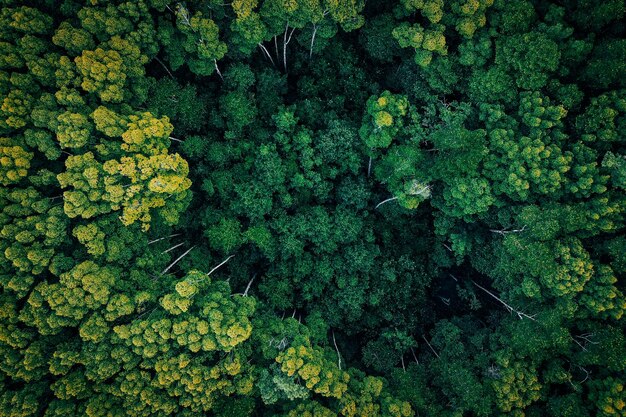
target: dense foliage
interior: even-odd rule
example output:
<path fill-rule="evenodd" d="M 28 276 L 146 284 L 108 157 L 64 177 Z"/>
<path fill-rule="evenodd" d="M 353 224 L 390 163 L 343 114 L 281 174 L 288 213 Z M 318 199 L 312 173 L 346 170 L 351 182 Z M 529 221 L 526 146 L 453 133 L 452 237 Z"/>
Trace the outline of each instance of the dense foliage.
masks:
<path fill-rule="evenodd" d="M 187 0 L 0 0 L 0 416 L 92 417 L 203 416 L 372 416 L 626 416 L 626 341 L 624 332 L 626 251 L 626 36 L 624 0 L 232 0 Z"/>

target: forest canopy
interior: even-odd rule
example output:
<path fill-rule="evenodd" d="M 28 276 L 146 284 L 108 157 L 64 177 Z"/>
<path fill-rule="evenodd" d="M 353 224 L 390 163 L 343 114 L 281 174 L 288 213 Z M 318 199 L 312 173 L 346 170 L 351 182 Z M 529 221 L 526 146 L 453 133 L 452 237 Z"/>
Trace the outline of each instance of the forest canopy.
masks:
<path fill-rule="evenodd" d="M 152 416 L 401 417 L 521 416 L 536 417 L 626 416 L 625 280 L 626 276 L 626 37 L 624 0 L 187 0 L 0 0 L 0 417 L 148 417 Z"/>

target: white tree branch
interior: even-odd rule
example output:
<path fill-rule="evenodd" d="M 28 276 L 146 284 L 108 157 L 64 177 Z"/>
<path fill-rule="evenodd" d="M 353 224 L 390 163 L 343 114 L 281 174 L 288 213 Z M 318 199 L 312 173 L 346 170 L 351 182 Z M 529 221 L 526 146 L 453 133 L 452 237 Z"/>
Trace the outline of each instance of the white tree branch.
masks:
<path fill-rule="evenodd" d="M 178 244 L 174 246 L 173 246 L 166 250 L 161 253 L 162 254 L 168 253 L 169 252 L 185 244 L 187 242 L 182 242 Z"/>
<path fill-rule="evenodd" d="M 195 245 L 194 245 L 180 256 L 173 262 L 161 272 L 161 276 L 168 272 L 168 271 L 182 259 L 190 252 L 195 248 Z"/>
<path fill-rule="evenodd" d="M 439 357 L 439 355 L 438 354 L 431 345 L 425 337 L 426 336 L 422 335 L 423 340 L 425 341 L 431 350 L 435 355 L 438 359 Z"/>
<path fill-rule="evenodd" d="M 379 203 L 375 206 L 375 210 L 376 209 L 380 206 L 388 202 L 398 199 L 398 197 L 391 197 L 393 198 L 389 198 Z"/>
<path fill-rule="evenodd" d="M 176 233 L 178 234 L 173 234 L 166 237 L 159 238 L 148 242 L 148 245 L 150 245 L 154 243 L 158 242 L 162 240 L 174 237 L 181 235 L 180 233 Z"/>
<path fill-rule="evenodd" d="M 236 255 L 230 255 L 229 257 L 225 259 L 225 260 L 215 267 L 208 273 L 207 272 L 207 276 L 209 276 L 216 270 L 226 263 L 232 258 Z"/>

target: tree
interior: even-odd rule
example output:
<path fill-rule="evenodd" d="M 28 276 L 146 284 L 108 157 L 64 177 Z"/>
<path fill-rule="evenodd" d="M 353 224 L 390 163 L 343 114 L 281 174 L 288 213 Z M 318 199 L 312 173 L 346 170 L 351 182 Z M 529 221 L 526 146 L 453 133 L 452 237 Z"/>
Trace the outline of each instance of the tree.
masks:
<path fill-rule="evenodd" d="M 348 388 L 347 383 L 350 379 L 349 375 L 337 367 L 334 362 L 327 359 L 322 349 L 315 347 L 308 347 L 304 345 L 299 345 L 290 347 L 278 355 L 275 361 L 281 365 L 280 369 L 289 377 L 296 375 L 303 380 L 306 388 L 317 394 L 327 397 L 341 398 Z"/>
<path fill-rule="evenodd" d="M 5 186 L 19 182 L 21 178 L 26 177 L 30 166 L 30 162 L 33 157 L 33 153 L 26 151 L 22 146 L 12 146 L 12 141 L 8 138 L 0 138 L 0 166 L 0 183 Z"/>
<path fill-rule="evenodd" d="M 186 62 L 191 71 L 199 75 L 211 75 L 214 71 L 220 72 L 216 62 L 223 58 L 227 51 L 227 45 L 219 39 L 219 27 L 212 19 L 204 17 L 202 12 L 197 11 L 192 14 L 184 5 L 179 5 L 175 11 L 176 21 L 175 27 L 170 24 L 163 24 L 166 30 L 160 36 L 171 66 L 174 71 Z"/>
<path fill-rule="evenodd" d="M 408 102 L 406 98 L 401 96 L 396 96 L 385 90 L 379 97 L 372 96 L 368 100 L 366 106 L 366 113 L 363 118 L 362 126 L 359 132 L 361 138 L 369 148 L 385 148 L 390 145 L 394 137 L 403 125 L 403 116 L 407 115 L 408 107 Z"/>
<path fill-rule="evenodd" d="M 147 112 L 130 115 L 126 118 L 122 118 L 100 107 L 93 115 L 96 125 L 96 129 L 108 136 L 121 136 L 123 141 L 117 153 L 124 152 L 119 159 L 108 159 L 101 163 L 92 152 L 68 157 L 66 161 L 66 172 L 57 175 L 62 188 L 72 188 L 65 192 L 64 205 L 66 213 L 72 218 L 76 217 L 89 218 L 121 209 L 121 220 L 124 224 L 129 225 L 139 220 L 146 230 L 149 226 L 151 209 L 158 208 L 161 216 L 169 223 L 175 222 L 178 214 L 185 205 L 191 183 L 187 177 L 189 165 L 177 154 L 167 154 L 168 138 L 172 128 L 167 118 L 157 119 Z"/>

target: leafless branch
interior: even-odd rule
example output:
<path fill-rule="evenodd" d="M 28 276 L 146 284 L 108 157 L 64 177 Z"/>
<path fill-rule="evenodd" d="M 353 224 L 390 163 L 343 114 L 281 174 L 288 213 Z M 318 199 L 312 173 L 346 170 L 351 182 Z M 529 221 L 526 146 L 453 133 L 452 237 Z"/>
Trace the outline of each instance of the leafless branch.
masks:
<path fill-rule="evenodd" d="M 265 46 L 261 43 L 258 44 L 265 56 L 269 59 L 273 66 L 275 66 L 275 64 L 269 52 Z"/>
<path fill-rule="evenodd" d="M 216 71 L 223 82 L 224 79 L 220 70 L 219 69 L 217 62 L 217 59 L 214 59 L 214 64 Z"/>
<path fill-rule="evenodd" d="M 182 235 L 179 233 L 175 234 L 173 234 L 168 236 L 156 239 L 148 242 L 148 245 L 150 245 L 154 243 L 158 242 L 162 240 L 178 236 Z"/>
<path fill-rule="evenodd" d="M 391 197 L 393 198 L 389 198 L 379 203 L 375 206 L 375 210 L 376 209 L 380 206 L 386 203 L 391 201 L 396 200 L 399 198 L 397 197 Z"/>
<path fill-rule="evenodd" d="M 182 259 L 195 248 L 195 245 L 194 245 L 180 256 L 160 273 L 161 276 L 168 272 L 168 271 Z"/>
<path fill-rule="evenodd" d="M 506 309 L 511 313 L 515 313 L 520 319 L 527 318 L 536 322 L 535 315 L 529 315 L 516 309 L 505 302 L 500 298 L 485 288 L 481 286 L 472 280 L 472 283 L 505 306 Z"/>
<path fill-rule="evenodd" d="M 439 355 L 438 354 L 431 345 L 425 337 L 426 336 L 422 335 L 423 340 L 425 341 L 431 350 L 435 355 L 438 359 L 439 357 Z"/>
<path fill-rule="evenodd" d="M 253 276 L 247 285 L 247 286 L 243 294 L 244 297 L 248 295 L 248 292 L 251 287 L 252 284 L 256 277 L 256 274 L 253 275 Z"/>
<path fill-rule="evenodd" d="M 503 236 L 505 236 L 507 234 L 516 233 L 520 233 L 524 231 L 526 227 L 526 225 L 524 225 L 521 229 L 517 229 L 509 230 L 504 229 L 498 230 L 494 229 L 490 229 L 490 232 L 502 235 Z"/>
<path fill-rule="evenodd" d="M 165 64 L 157 57 L 153 58 L 165 69 L 169 76 L 173 79 L 175 79 L 175 78 L 171 72 Z"/>
<path fill-rule="evenodd" d="M 336 350 L 337 351 L 338 359 L 338 367 L 340 371 L 341 369 L 341 356 L 338 348 L 336 343 L 334 331 L 332 333 L 333 338 L 333 342 Z"/>
<path fill-rule="evenodd" d="M 226 263 L 232 258 L 236 255 L 230 255 L 229 257 L 215 267 L 208 273 L 207 272 L 207 276 L 209 276 L 216 270 Z"/>
<path fill-rule="evenodd" d="M 317 25 L 314 23 L 312 23 L 313 27 L 313 31 L 311 41 L 310 48 L 310 52 L 309 57 L 311 60 L 312 56 L 313 48 L 316 34 L 317 30 Z"/>
<path fill-rule="evenodd" d="M 187 242 L 182 242 L 178 244 L 174 246 L 173 246 L 166 250 L 160 253 L 163 254 L 167 253 L 185 244 Z"/>

